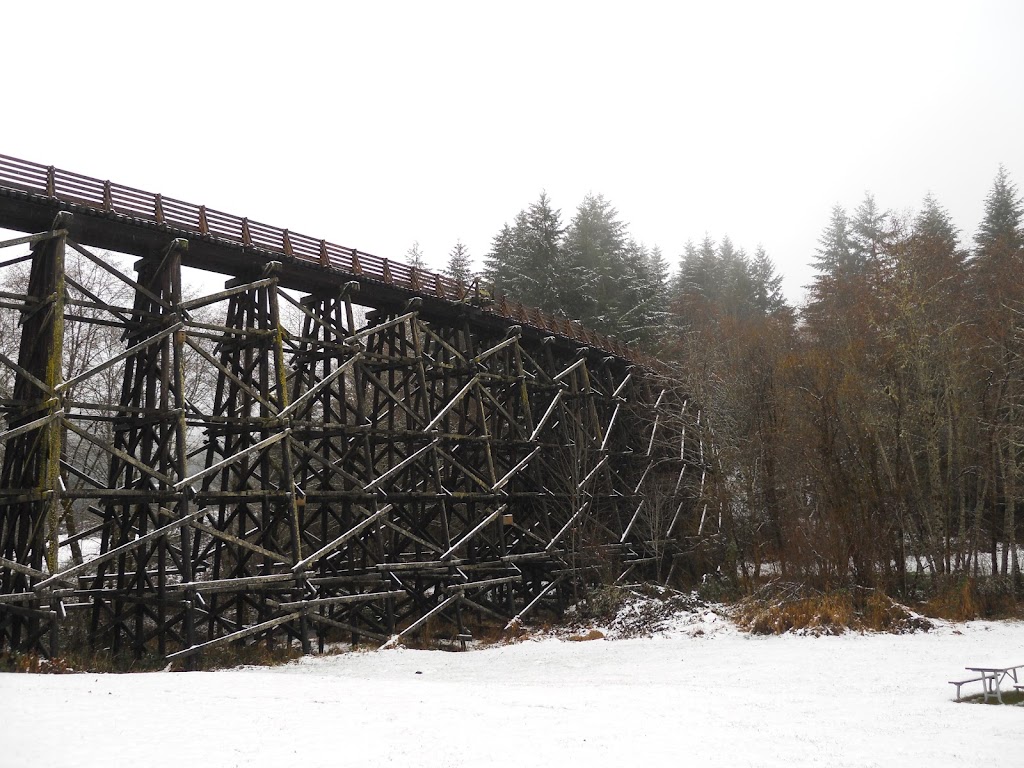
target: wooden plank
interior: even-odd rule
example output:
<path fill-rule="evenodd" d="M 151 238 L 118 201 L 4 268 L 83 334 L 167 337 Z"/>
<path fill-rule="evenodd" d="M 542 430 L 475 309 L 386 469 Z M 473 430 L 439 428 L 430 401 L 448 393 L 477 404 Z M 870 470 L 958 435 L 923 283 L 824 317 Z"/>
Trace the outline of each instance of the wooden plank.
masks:
<path fill-rule="evenodd" d="M 487 526 L 496 520 L 506 509 L 507 505 L 503 504 L 478 523 L 478 524 L 455 543 L 445 552 L 438 558 L 443 561 L 449 558 L 452 554 L 469 541 Z"/>
<path fill-rule="evenodd" d="M 290 573 L 270 574 L 260 576 L 240 577 L 203 581 L 186 582 L 168 586 L 168 589 L 179 591 L 210 592 L 225 592 L 254 589 L 258 590 L 264 587 L 283 585 L 291 586 L 296 583 L 296 576 Z"/>
<path fill-rule="evenodd" d="M 538 595 L 521 611 L 506 624 L 504 630 L 508 631 L 516 627 L 521 624 L 523 619 L 541 600 L 544 597 L 562 581 L 564 577 L 559 576 L 544 587 Z"/>
<path fill-rule="evenodd" d="M 78 565 L 56 574 L 35 585 L 34 589 L 39 590 L 56 581 L 65 581 L 72 576 L 97 566 L 111 559 L 138 547 L 142 544 L 177 530 L 182 525 L 208 512 L 207 508 L 203 508 L 149 533 L 139 537 L 134 540 L 98 556 L 88 562 Z"/>
<path fill-rule="evenodd" d="M 334 551 L 360 533 L 391 510 L 392 506 L 390 504 L 383 507 L 320 549 L 295 564 L 292 568 L 293 572 L 300 572 L 322 557 Z"/>
<path fill-rule="evenodd" d="M 174 484 L 173 489 L 179 490 L 208 475 L 224 467 L 237 461 L 244 456 L 264 449 L 287 437 L 290 433 L 291 429 L 285 429 L 280 432 L 248 447 Z"/>
<path fill-rule="evenodd" d="M 381 646 L 381 649 L 387 649 L 395 647 L 400 642 L 401 638 L 413 632 L 426 623 L 429 619 L 443 611 L 455 602 L 462 599 L 462 595 L 452 595 L 443 601 L 417 620 L 411 625 L 389 639 L 385 644 Z"/>
<path fill-rule="evenodd" d="M 302 610 L 290 614 L 272 619 L 261 623 L 229 634 L 201 644 L 195 645 L 167 655 L 166 660 L 172 661 L 187 657 L 204 651 L 254 635 L 288 622 L 296 620 L 302 616 Z"/>
<path fill-rule="evenodd" d="M 20 435 L 40 428 L 46 425 L 55 419 L 60 419 L 64 414 L 63 408 L 47 416 L 32 421 L 16 428 L 8 430 L 4 432 L 0 432 L 0 443 Z"/>
<path fill-rule="evenodd" d="M 0 249 L 10 247 L 27 244 L 31 245 L 42 241 L 59 237 L 65 237 L 68 233 L 68 229 L 58 229 L 24 236 L 6 240 L 0 242 Z"/>
<path fill-rule="evenodd" d="M 291 602 L 282 602 L 278 604 L 280 608 L 287 610 L 297 609 L 308 610 L 331 605 L 342 605 L 388 598 L 393 597 L 399 597 L 407 594 L 403 589 L 383 592 L 360 593 L 311 599 Z"/>
<path fill-rule="evenodd" d="M 382 641 L 386 641 L 388 637 L 362 627 L 357 627 L 314 612 L 306 612 L 306 616 L 308 620 L 363 636 L 373 640 Z"/>

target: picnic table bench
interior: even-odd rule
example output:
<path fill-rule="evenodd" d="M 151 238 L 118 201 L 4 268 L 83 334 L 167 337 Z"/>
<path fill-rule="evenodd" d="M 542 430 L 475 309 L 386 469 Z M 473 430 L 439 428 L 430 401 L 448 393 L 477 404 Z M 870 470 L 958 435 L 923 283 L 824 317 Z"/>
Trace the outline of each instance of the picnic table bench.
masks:
<path fill-rule="evenodd" d="M 1006 678 L 1012 678 L 1016 690 L 1024 690 L 1024 685 L 1019 684 L 1017 669 L 1024 669 L 1024 664 L 1020 665 L 1002 666 L 977 666 L 965 668 L 969 671 L 977 674 L 977 676 L 962 680 L 953 680 L 948 682 L 956 686 L 956 700 L 961 701 L 961 686 L 974 682 L 982 682 L 984 702 L 988 702 L 989 698 L 995 698 L 1002 704 L 1001 685 Z"/>

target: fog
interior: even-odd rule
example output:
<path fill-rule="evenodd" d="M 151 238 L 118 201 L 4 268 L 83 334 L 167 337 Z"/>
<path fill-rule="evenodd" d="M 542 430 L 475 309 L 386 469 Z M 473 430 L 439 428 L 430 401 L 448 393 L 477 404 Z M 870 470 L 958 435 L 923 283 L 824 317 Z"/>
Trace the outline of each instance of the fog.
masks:
<path fill-rule="evenodd" d="M 969 243 L 1000 162 L 1019 183 L 1024 177 L 1024 47 L 1024 5 L 1015 2 L 715 3 L 470 3 L 308 4 L 114 3 L 11 4 L 3 10 L 6 62 L 0 152 L 187 200 L 397 259 L 418 240 L 429 264 L 439 269 L 458 238 L 479 260 L 502 225 L 546 190 L 567 221 L 585 193 L 601 193 L 613 203 L 637 240 L 660 247 L 674 263 L 687 240 L 728 235 L 749 253 L 762 243 L 783 275 L 790 300 L 801 298 L 819 233 L 836 202 L 853 209 L 869 189 L 884 209 L 914 209 L 929 191 L 948 209 Z"/>

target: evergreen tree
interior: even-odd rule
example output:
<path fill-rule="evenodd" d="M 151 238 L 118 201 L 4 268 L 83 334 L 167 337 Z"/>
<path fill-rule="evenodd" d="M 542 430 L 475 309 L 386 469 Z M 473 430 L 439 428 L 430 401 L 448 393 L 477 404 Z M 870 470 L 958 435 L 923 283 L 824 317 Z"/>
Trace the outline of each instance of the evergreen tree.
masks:
<path fill-rule="evenodd" d="M 470 258 L 467 247 L 459 239 L 450 253 L 446 267 L 445 272 L 448 276 L 455 280 L 465 283 L 469 283 L 472 279 Z"/>
<path fill-rule="evenodd" d="M 586 324 L 604 332 L 613 332 L 615 328 L 624 268 L 626 239 L 626 226 L 618 218 L 617 211 L 602 195 L 586 195 L 566 230 L 563 263 L 567 281 L 565 288 L 566 310 Z"/>
<path fill-rule="evenodd" d="M 850 226 L 850 235 L 857 262 L 865 264 L 869 264 L 880 258 L 885 250 L 891 234 L 888 229 L 889 225 L 890 214 L 880 211 L 871 193 L 866 193 L 865 198 L 855 211 Z"/>
<path fill-rule="evenodd" d="M 989 510 L 991 529 L 1001 531 L 1002 548 L 1001 570 L 1004 575 L 1012 571 L 1019 579 L 1017 512 L 1024 507 L 1024 484 L 1021 480 L 1024 457 L 1021 452 L 1024 436 L 1024 336 L 1021 310 L 1024 306 L 1024 286 L 1020 277 L 1024 269 L 1024 232 L 1022 228 L 1022 200 L 1002 165 L 985 202 L 985 216 L 975 237 L 976 249 L 971 266 L 980 327 L 978 357 L 987 385 L 982 392 L 982 421 L 990 438 L 985 442 L 992 447 L 982 462 L 986 470 L 982 476 L 992 477 L 1001 488 L 1002 515 L 994 508 Z M 1000 569 L 993 546 L 991 555 L 993 573 Z"/>
<path fill-rule="evenodd" d="M 526 232 L 528 227 L 525 210 L 520 210 L 511 226 L 507 222 L 493 239 L 490 250 L 484 258 L 484 278 L 497 289 L 508 295 L 517 297 L 522 295 L 525 282 L 524 268 Z"/>
<path fill-rule="evenodd" d="M 775 315 L 791 319 L 791 311 L 785 301 L 781 288 L 781 276 L 776 275 L 774 265 L 760 245 L 753 261 L 725 235 L 718 246 L 707 236 L 699 247 L 687 242 L 681 262 L 679 275 L 674 285 L 675 296 L 672 302 L 672 311 L 679 325 L 691 326 L 695 323 L 714 324 L 728 318 L 743 321 Z"/>
<path fill-rule="evenodd" d="M 569 287 L 572 283 L 572 275 L 565 274 L 561 245 L 564 231 L 559 210 L 553 208 L 546 192 L 542 192 L 538 200 L 527 209 L 522 258 L 522 276 L 523 280 L 520 298 L 523 302 L 550 312 L 561 309 L 561 299 L 565 298 Z"/>
<path fill-rule="evenodd" d="M 551 312 L 560 310 L 559 300 L 571 278 L 564 275 L 561 244 L 563 229 L 559 211 L 553 208 L 546 193 L 542 192 L 537 202 L 517 215 L 513 225 L 506 224 L 492 242 L 491 250 L 484 258 L 484 275 L 497 289 L 513 300 Z"/>
<path fill-rule="evenodd" d="M 763 246 L 758 245 L 754 258 L 750 265 L 750 272 L 754 287 L 754 305 L 758 313 L 762 315 L 776 315 L 790 311 L 782 291 L 782 276 L 776 273 L 774 263 L 768 256 Z"/>
<path fill-rule="evenodd" d="M 681 260 L 677 286 L 678 295 L 684 303 L 692 306 L 696 301 L 705 304 L 716 303 L 721 296 L 721 272 L 719 268 L 717 249 L 714 240 L 706 234 L 700 246 L 694 246 L 692 242 L 687 243 Z"/>
<path fill-rule="evenodd" d="M 722 311 L 736 318 L 748 318 L 756 311 L 755 302 L 756 291 L 750 268 L 750 263 L 744 251 L 735 247 L 730 239 L 726 234 L 719 245 L 716 271 L 719 276 L 720 295 L 718 302 Z"/>
<path fill-rule="evenodd" d="M 687 264 L 696 264 L 697 256 L 697 247 L 692 240 L 688 240 L 684 246 L 683 251 L 679 258 L 678 267 L 675 275 L 671 282 L 670 290 L 673 301 L 679 299 L 684 293 L 686 289 L 686 284 Z"/>
<path fill-rule="evenodd" d="M 978 258 L 984 258 L 997 249 L 1013 252 L 1024 246 L 1024 231 L 1022 231 L 1022 201 L 1004 166 L 1000 165 L 996 178 L 985 202 L 985 216 L 975 237 Z"/>
<path fill-rule="evenodd" d="M 862 271 L 862 258 L 861 253 L 854 239 L 851 223 L 844 208 L 837 204 L 833 208 L 830 222 L 819 239 L 819 247 L 816 252 L 814 266 L 819 273 L 819 277 L 825 280 L 841 278 L 845 276 L 852 275 Z"/>
<path fill-rule="evenodd" d="M 1003 166 L 1000 167 L 995 180 L 985 202 L 985 214 L 975 238 L 976 247 L 972 264 L 974 280 L 979 298 L 992 307 L 1019 303 L 1024 297 L 1020 276 L 1024 266 L 1024 229 L 1022 225 L 1024 210 L 1021 198 Z"/>
<path fill-rule="evenodd" d="M 838 204 L 833 207 L 830 221 L 819 239 L 819 246 L 815 255 L 814 266 L 818 273 L 809 289 L 809 301 L 803 313 L 820 335 L 826 332 L 826 328 L 843 328 L 845 334 L 862 334 L 864 325 L 867 321 L 865 303 L 870 292 L 870 281 L 865 254 L 855 239 L 852 224 L 844 208 Z M 853 317 L 857 318 L 854 328 L 848 323 Z"/>
<path fill-rule="evenodd" d="M 962 298 L 961 292 L 966 261 L 966 254 L 959 246 L 958 232 L 946 210 L 929 194 L 925 199 L 922 208 L 914 219 L 909 246 L 904 258 L 911 261 L 910 267 L 922 289 L 930 291 L 927 301 L 936 298 L 951 300 Z"/>
<path fill-rule="evenodd" d="M 630 239 L 624 245 L 621 254 L 621 271 L 616 294 L 608 307 L 611 320 L 606 331 L 628 342 L 648 345 L 657 339 L 667 314 L 664 301 L 664 275 L 658 276 L 652 267 L 651 254 L 643 244 Z"/>
<path fill-rule="evenodd" d="M 648 259 L 654 297 L 663 312 L 667 311 L 671 286 L 668 262 L 665 258 L 660 247 L 654 245 L 650 251 Z"/>
<path fill-rule="evenodd" d="M 415 241 L 405 254 L 405 260 L 408 265 L 418 270 L 426 270 L 425 259 L 420 247 L 419 241 Z"/>

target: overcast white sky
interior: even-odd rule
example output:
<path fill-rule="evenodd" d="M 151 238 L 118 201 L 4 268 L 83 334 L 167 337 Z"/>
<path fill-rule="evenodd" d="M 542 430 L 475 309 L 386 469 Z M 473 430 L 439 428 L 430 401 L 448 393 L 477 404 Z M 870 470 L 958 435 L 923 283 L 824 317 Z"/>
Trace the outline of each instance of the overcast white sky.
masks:
<path fill-rule="evenodd" d="M 586 192 L 602 193 L 615 205 L 635 236 L 675 260 L 687 240 L 726 234 L 750 252 L 762 242 L 784 275 L 790 298 L 800 298 L 817 240 L 836 201 L 853 209 L 870 189 L 884 208 L 911 209 L 930 191 L 949 209 L 969 242 L 1000 162 L 1024 188 L 1024 2 L 522 2 L 202 2 L 96 2 L 5 3 L 0 11 L 5 72 L 0 92 L 0 153 L 128 184 L 390 257 L 401 257 L 417 239 L 430 264 L 440 269 L 458 237 L 480 258 L 501 226 L 546 190 L 567 221 Z"/>

